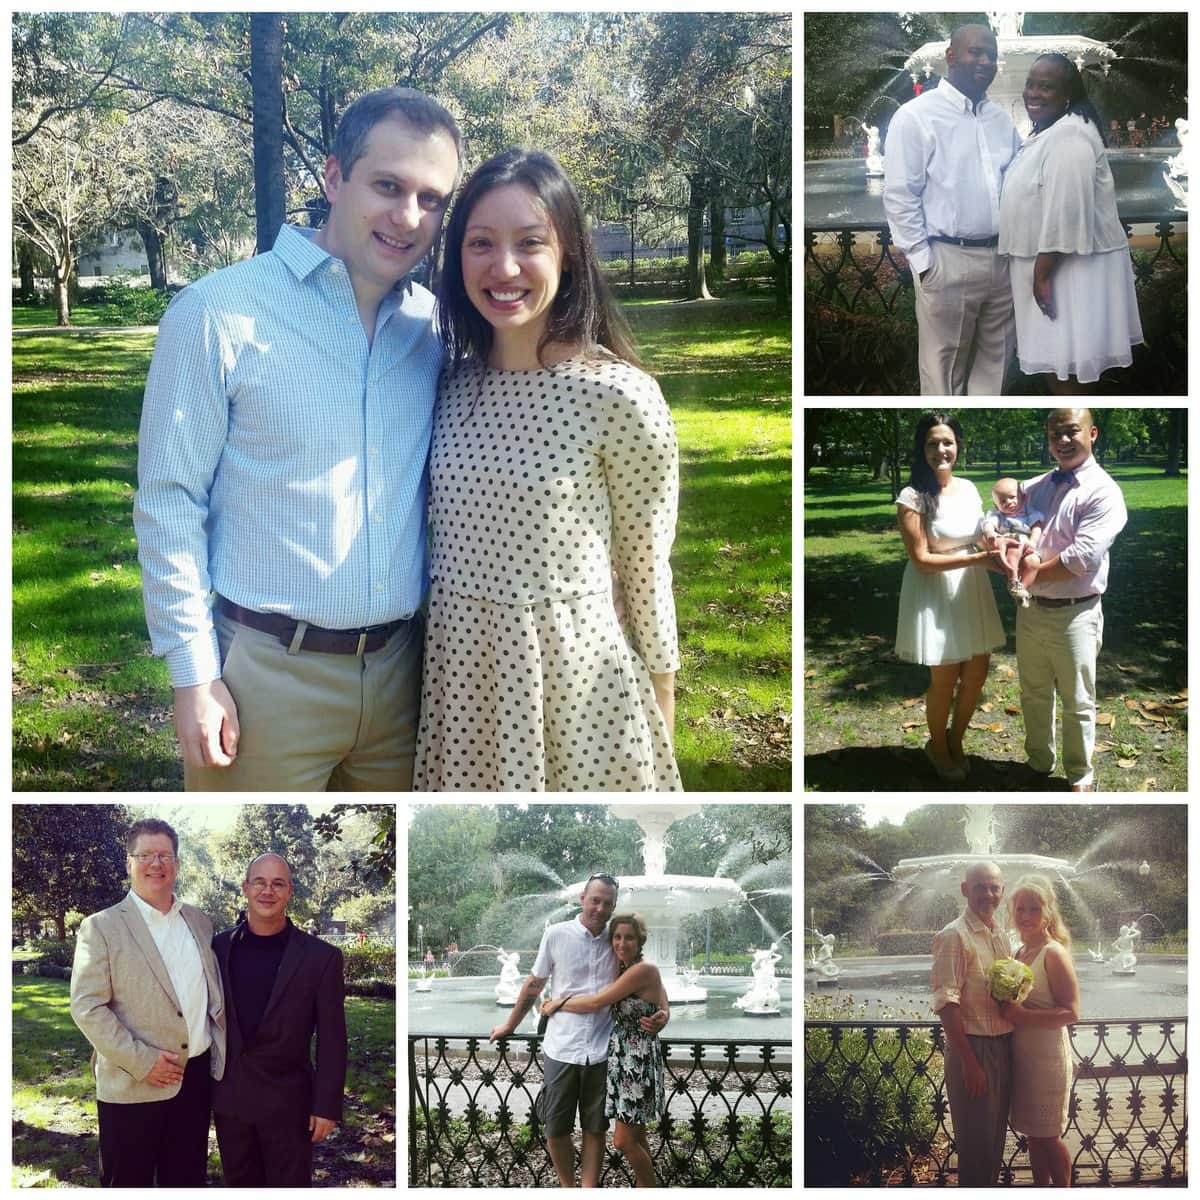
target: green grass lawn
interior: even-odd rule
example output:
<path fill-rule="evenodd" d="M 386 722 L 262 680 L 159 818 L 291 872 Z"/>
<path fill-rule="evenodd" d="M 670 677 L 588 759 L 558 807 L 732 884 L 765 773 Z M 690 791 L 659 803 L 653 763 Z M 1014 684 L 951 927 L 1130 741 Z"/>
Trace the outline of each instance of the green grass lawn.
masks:
<path fill-rule="evenodd" d="M 12 1095 L 13 1117 L 12 1186 L 99 1186 L 95 1088 L 89 1064 L 91 1048 L 70 1017 L 68 982 L 34 976 L 18 976 L 13 979 L 12 1007 L 13 1015 Z M 333 1138 L 315 1148 L 313 1181 L 324 1186 L 394 1186 L 395 1173 L 395 1004 L 389 1000 L 347 997 L 346 1008 L 350 1056 L 344 1117 Z M 220 1186 L 221 1176 L 215 1133 L 209 1130 L 209 1185 Z"/>
<path fill-rule="evenodd" d="M 88 328 L 75 333 L 38 331 L 13 337 L 13 785 L 16 790 L 179 790 L 182 773 L 170 718 L 170 690 L 165 665 L 150 656 L 131 515 L 136 479 L 136 439 L 142 392 L 155 334 Z M 673 560 L 683 667 L 678 677 L 677 754 L 687 790 L 787 790 L 791 782 L 790 318 L 774 316 L 772 301 L 751 299 L 689 304 L 665 301 L 634 304 L 627 308 L 649 369 L 658 377 L 677 422 L 681 452 L 680 518 Z M 17 309 L 16 327 L 31 323 Z"/>
<path fill-rule="evenodd" d="M 887 482 L 870 483 L 862 470 L 825 471 L 817 468 L 805 483 L 805 787 L 811 790 L 941 790 L 941 785 L 919 751 L 927 738 L 923 702 L 929 669 L 897 660 L 893 652 L 899 595 L 905 557 Z M 1104 645 L 1096 668 L 1099 721 L 1095 762 L 1097 784 L 1101 791 L 1177 791 L 1186 789 L 1187 478 L 1166 478 L 1160 462 L 1107 467 L 1124 493 L 1130 520 L 1111 550 L 1109 588 L 1104 598 Z M 967 787 L 972 790 L 1009 790 L 1003 775 L 1006 762 L 1025 761 L 1015 651 L 1015 606 L 998 575 L 989 575 L 1009 643 L 992 657 L 991 672 L 964 746 L 977 760 Z M 994 466 L 960 471 L 986 496 L 996 477 Z M 1014 470 L 1017 478 L 1031 478 L 1039 469 Z M 1060 769 L 1054 783 L 1065 788 Z"/>

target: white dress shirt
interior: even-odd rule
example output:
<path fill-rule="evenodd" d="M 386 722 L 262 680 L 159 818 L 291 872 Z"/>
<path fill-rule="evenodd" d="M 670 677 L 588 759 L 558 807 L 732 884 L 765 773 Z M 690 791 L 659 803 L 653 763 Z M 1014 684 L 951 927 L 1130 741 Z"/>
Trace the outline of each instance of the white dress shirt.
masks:
<path fill-rule="evenodd" d="M 945 78 L 937 86 L 902 106 L 892 118 L 887 136 L 883 201 L 893 241 L 906 256 L 913 271 L 919 273 L 933 262 L 927 239 L 932 235 L 977 239 L 998 235 L 1002 176 L 1021 146 L 1020 137 L 1009 117 L 999 106 L 985 98 L 976 107 Z"/>
<path fill-rule="evenodd" d="M 1127 511 L 1120 488 L 1110 475 L 1101 468 L 1092 455 L 1074 471 L 1073 480 L 1055 483 L 1050 472 L 1034 479 L 1022 487 L 1028 502 L 1047 513 L 1038 553 L 1043 562 L 1058 553 L 1061 562 L 1072 574 L 1072 579 L 1063 581 L 1035 581 L 1030 590 L 1035 595 L 1050 598 L 1077 598 L 1106 592 L 1109 569 L 1109 548 L 1127 522 Z"/>
<path fill-rule="evenodd" d="M 592 935 L 577 918 L 549 926 L 544 933 L 530 974 L 536 978 L 551 978 L 551 996 L 589 994 L 600 992 L 614 982 L 619 972 L 618 964 L 607 935 L 607 928 L 597 935 Z M 613 1020 L 610 1007 L 586 1015 L 559 1009 L 548 1021 L 543 1046 L 545 1056 L 560 1062 L 582 1065 L 590 1065 L 606 1060 Z"/>
<path fill-rule="evenodd" d="M 130 894 L 143 918 L 162 958 L 188 1027 L 189 1058 L 197 1057 L 209 1049 L 210 1039 L 208 1028 L 208 987 L 199 950 L 192 933 L 182 915 L 178 898 L 173 896 L 170 910 L 165 914 L 146 902 L 131 890 Z"/>

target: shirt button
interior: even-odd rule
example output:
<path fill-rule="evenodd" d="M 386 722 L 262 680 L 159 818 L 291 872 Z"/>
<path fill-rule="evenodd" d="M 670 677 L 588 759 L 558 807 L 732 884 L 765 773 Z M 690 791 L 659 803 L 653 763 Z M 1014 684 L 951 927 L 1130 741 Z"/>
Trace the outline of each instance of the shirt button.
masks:
<path fill-rule="evenodd" d="M 377 593 L 381 593 L 385 590 L 385 585 L 381 582 L 375 585 L 375 590 Z"/>
<path fill-rule="evenodd" d="M 333 262 L 330 267 L 330 273 L 335 276 L 341 274 L 341 267 L 339 263 Z"/>
<path fill-rule="evenodd" d="M 380 514 L 375 514 L 372 519 L 375 524 L 379 524 L 382 522 L 382 518 Z"/>

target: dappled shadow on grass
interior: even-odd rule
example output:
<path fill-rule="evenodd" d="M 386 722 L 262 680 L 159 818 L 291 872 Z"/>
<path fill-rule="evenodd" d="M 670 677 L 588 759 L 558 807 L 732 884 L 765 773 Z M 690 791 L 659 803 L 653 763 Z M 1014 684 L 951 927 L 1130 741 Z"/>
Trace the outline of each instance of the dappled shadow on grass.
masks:
<path fill-rule="evenodd" d="M 1013 766 L 1012 760 L 969 755 L 970 775 L 964 783 L 950 783 L 940 779 L 922 751 L 895 745 L 865 747 L 848 747 L 804 756 L 804 791 L 840 791 L 959 792 L 963 791 L 1006 792 L 1031 790 L 1061 792 L 1069 790 L 1066 780 L 1060 777 L 1052 778 L 1033 789 L 1014 785 L 1010 773 Z"/>
<path fill-rule="evenodd" d="M 89 382 L 65 381 L 52 386 L 16 389 L 13 398 L 13 436 L 19 441 L 25 431 L 44 433 L 56 424 L 103 435 L 121 434 L 124 440 L 136 443 L 143 391 L 143 379 L 131 380 L 118 376 L 118 380 L 102 385 Z"/>
<path fill-rule="evenodd" d="M 93 1127 L 93 1131 L 73 1133 L 37 1127 L 20 1120 L 14 1120 L 12 1131 L 12 1160 L 14 1166 L 43 1169 L 51 1168 L 54 1162 L 65 1158 L 71 1160 L 80 1159 L 98 1162 L 98 1128 L 95 1124 L 94 1107 L 84 1111 Z"/>

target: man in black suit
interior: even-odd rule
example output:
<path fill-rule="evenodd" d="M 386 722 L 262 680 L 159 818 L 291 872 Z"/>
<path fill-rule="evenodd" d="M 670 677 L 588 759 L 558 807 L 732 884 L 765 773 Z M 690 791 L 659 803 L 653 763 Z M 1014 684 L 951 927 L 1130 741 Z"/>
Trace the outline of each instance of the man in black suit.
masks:
<path fill-rule="evenodd" d="M 224 985 L 229 1027 L 225 1076 L 213 1092 L 214 1118 L 226 1186 L 311 1187 L 311 1146 L 327 1137 L 341 1117 L 347 1056 L 341 950 L 296 928 L 285 912 L 294 891 L 290 867 L 280 855 L 268 852 L 250 862 L 242 888 L 247 904 L 246 918 L 214 938 L 213 944 Z M 317 1040 L 315 1069 L 310 1051 L 314 1032 Z"/>

